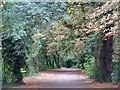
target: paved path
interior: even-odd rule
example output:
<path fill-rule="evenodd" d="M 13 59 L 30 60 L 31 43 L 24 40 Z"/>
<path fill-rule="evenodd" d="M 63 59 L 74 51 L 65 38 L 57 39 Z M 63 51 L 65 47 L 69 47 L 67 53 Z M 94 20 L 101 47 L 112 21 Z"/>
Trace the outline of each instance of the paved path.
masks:
<path fill-rule="evenodd" d="M 104 84 L 100 84 L 100 86 L 98 82 L 98 84 L 94 83 L 91 83 L 94 81 L 90 79 L 85 74 L 81 73 L 81 70 L 80 69 L 72 68 L 62 68 L 58 70 L 54 70 L 41 73 L 41 75 L 40 76 L 36 76 L 27 78 L 24 79 L 25 85 L 22 85 L 14 87 L 12 88 L 89 88 L 93 87 L 91 88 L 98 86 L 100 88 L 104 88 L 104 86 L 103 86 Z M 106 84 L 104 85 L 106 86 L 108 85 L 110 88 L 109 84 Z M 110 87 L 113 88 L 113 86 Z"/>
<path fill-rule="evenodd" d="M 25 85 L 22 85 L 18 87 L 21 88 L 84 88 L 81 84 L 87 83 L 92 81 L 88 79 L 87 76 L 86 76 L 83 74 L 81 74 L 81 70 L 80 69 L 70 68 L 61 68 L 60 70 L 46 71 L 48 72 L 41 73 L 41 76 L 37 76 L 29 78 L 24 79 Z"/>

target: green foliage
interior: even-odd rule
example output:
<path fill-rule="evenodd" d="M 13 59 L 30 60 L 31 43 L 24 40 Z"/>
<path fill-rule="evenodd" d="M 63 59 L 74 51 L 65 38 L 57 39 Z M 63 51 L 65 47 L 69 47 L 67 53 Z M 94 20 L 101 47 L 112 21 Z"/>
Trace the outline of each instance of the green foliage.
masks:
<path fill-rule="evenodd" d="M 58 20 L 59 19 L 62 17 L 63 17 L 64 11 L 66 8 L 66 3 L 62 2 L 58 3 L 60 2 L 5 2 L 3 3 L 2 12 L 2 33 L 3 31 L 2 40 L 3 38 L 2 45 L 3 49 L 2 50 L 2 54 L 4 62 L 3 63 L 3 68 L 5 69 L 3 75 L 4 80 L 9 80 L 9 82 L 11 82 L 16 81 L 18 77 L 22 78 L 22 75 L 18 75 L 22 73 L 24 77 L 25 72 L 22 71 L 26 71 L 28 73 L 33 73 L 35 72 L 36 64 L 36 58 L 41 47 L 41 43 L 39 37 L 36 37 L 34 36 L 37 31 L 43 32 L 44 31 L 43 29 L 47 30 L 46 29 L 46 27 L 50 25 L 49 22 Z M 48 66 L 42 67 L 41 65 L 39 68 L 40 70 L 44 70 L 48 68 Z M 39 62 L 42 62 L 41 58 Z M 21 67 L 24 70 L 20 70 Z M 19 69 L 19 70 L 17 70 L 17 66 Z M 27 63 L 26 65 L 26 61 L 27 59 Z M 33 62 L 33 64 L 30 63 Z M 28 68 L 27 66 L 28 63 Z"/>
<path fill-rule="evenodd" d="M 113 79 L 112 84 L 115 85 L 116 85 L 120 83 L 120 65 L 118 63 L 114 65 L 113 70 L 112 81 Z"/>
<path fill-rule="evenodd" d="M 45 65 L 39 65 L 39 71 L 46 71 L 52 68 L 50 67 L 52 66 L 48 66 L 44 64 Z"/>
<path fill-rule="evenodd" d="M 18 22 L 23 24 L 27 27 L 25 27 L 28 31 L 30 33 L 37 33 L 36 30 L 36 25 L 38 25 L 37 29 L 40 29 L 38 30 L 43 31 L 42 28 L 47 28 L 44 26 L 48 26 L 50 25 L 49 22 L 57 20 L 62 17 L 63 17 L 63 13 L 65 12 L 63 12 L 66 8 L 66 4 L 63 2 L 52 2 L 54 3 L 50 2 L 23 2 L 17 3 L 13 2 L 9 2 L 8 5 L 10 5 L 13 7 L 7 10 L 8 11 L 12 11 L 7 14 L 6 12 L 5 16 L 6 14 L 8 15 L 11 17 L 11 20 L 16 23 Z M 43 24 L 44 21 L 47 21 L 46 24 Z M 12 15 L 12 14 L 15 16 L 11 16 L 9 15 Z M 6 21 L 8 20 L 3 20 Z M 7 15 L 6 17 L 8 17 Z M 15 18 L 12 18 L 13 17 Z"/>
<path fill-rule="evenodd" d="M 94 78 L 95 79 L 98 72 L 99 62 L 100 61 L 95 62 L 95 58 L 92 56 L 91 58 L 87 59 L 87 57 L 84 59 L 88 61 L 84 63 L 85 70 L 84 68 L 83 72 L 86 73 L 90 78 Z"/>
<path fill-rule="evenodd" d="M 26 46 L 23 40 L 22 39 L 24 36 L 23 35 L 18 37 L 16 34 L 15 35 L 13 30 L 9 30 L 9 31 L 3 34 L 2 47 L 2 55 L 3 59 L 4 63 L 3 61 L 4 66 L 3 67 L 5 68 L 5 72 L 3 74 L 5 73 L 6 75 L 6 76 L 2 78 L 7 79 L 5 78 L 9 79 L 14 78 L 15 80 L 17 79 L 16 75 L 18 74 L 16 73 L 20 73 L 20 68 L 24 67 L 26 64 L 25 58 L 26 59 L 25 55 L 25 51 L 27 47 Z M 8 33 L 10 34 L 9 37 L 8 36 L 7 38 Z M 23 77 L 19 76 L 17 76 L 21 78 Z M 6 39 L 3 38 L 7 37 Z M 13 79 L 12 81 L 14 81 Z"/>
<path fill-rule="evenodd" d="M 65 62 L 69 60 L 74 60 L 75 58 L 76 57 L 72 57 L 68 56 L 70 57 L 65 57 L 64 60 Z"/>
<path fill-rule="evenodd" d="M 0 85 L 2 85 L 2 59 L 0 59 Z"/>
<path fill-rule="evenodd" d="M 49 70 L 47 69 L 55 68 L 62 63 L 69 61 L 72 65 L 76 61 L 78 64 L 78 60 L 75 61 L 77 55 L 77 57 L 78 57 L 82 56 L 79 61 L 80 64 L 81 62 L 81 67 L 85 67 L 86 68 L 82 71 L 84 72 L 90 76 L 90 77 L 95 78 L 98 70 L 99 65 L 99 61 L 95 62 L 95 60 L 93 56 L 88 56 L 93 52 L 99 54 L 101 43 L 101 38 L 105 39 L 101 36 L 101 34 L 103 29 L 106 24 L 106 23 L 100 21 L 105 21 L 104 15 L 101 13 L 105 14 L 108 9 L 104 11 L 103 9 L 103 12 L 100 8 L 96 8 L 104 4 L 102 3 L 98 3 L 88 2 L 90 3 L 77 2 L 76 4 L 72 2 L 69 3 L 65 2 L 5 2 L 2 8 L 2 30 L 3 34 L 2 36 L 3 42 L 2 40 L 3 48 L 2 53 L 4 62 L 3 63 L 3 67 L 5 70 L 3 74 L 5 74 L 3 78 L 9 81 L 17 81 L 17 80 L 19 76 L 18 75 L 22 73 L 23 77 L 29 74 L 35 73 L 37 69 L 40 71 Z M 118 73 L 116 72 L 118 67 L 119 66 L 115 65 L 114 70 L 114 74 L 113 83 L 117 84 L 118 83 L 117 78 Z M 61 56 L 66 57 L 65 59 L 60 61 L 59 60 Z M 63 25 L 63 24 L 65 20 L 68 24 L 67 26 Z M 93 17 L 98 17 L 94 20 L 95 19 L 89 19 Z M 68 57 L 67 58 L 68 55 L 73 55 L 73 57 Z M 51 56 L 55 56 L 56 58 L 54 61 L 54 58 Z M 101 29 L 100 25 L 103 25 L 102 29 Z M 14 69 L 18 67 L 20 70 Z M 110 16 L 106 14 L 107 15 L 109 20 Z M 58 62 L 56 63 L 55 60 Z M 54 66 L 51 65 L 55 64 Z M 116 13 L 115 16 L 117 16 Z M 22 78 L 22 76 L 19 77 Z M 102 20 L 100 19 L 103 18 Z"/>
<path fill-rule="evenodd" d="M 31 64 L 31 61 L 33 64 L 32 59 L 33 61 L 33 57 L 30 52 L 30 54 L 27 53 L 30 51 L 26 50 L 25 52 L 26 52 L 25 56 L 26 54 L 26 62 L 28 66 L 28 69 L 26 70 L 28 74 L 30 74 L 35 73 L 35 69 L 34 65 Z"/>

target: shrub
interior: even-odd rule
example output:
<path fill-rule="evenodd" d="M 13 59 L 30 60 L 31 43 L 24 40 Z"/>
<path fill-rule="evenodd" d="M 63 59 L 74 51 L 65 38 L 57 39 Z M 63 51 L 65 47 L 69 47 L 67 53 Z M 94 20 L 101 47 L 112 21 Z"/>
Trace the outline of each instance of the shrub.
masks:
<path fill-rule="evenodd" d="M 120 81 L 120 67 L 118 63 L 114 65 L 113 68 L 112 79 L 112 83 L 113 85 L 117 85 Z"/>
<path fill-rule="evenodd" d="M 43 65 L 39 65 L 39 71 L 46 71 L 52 68 L 50 67 L 52 66 Z"/>
<path fill-rule="evenodd" d="M 85 67 L 83 71 L 85 73 L 91 78 L 94 78 L 95 79 L 98 72 L 99 63 L 98 59 L 96 63 L 94 57 L 92 57 L 88 59 L 87 62 L 84 63 L 84 67 Z"/>

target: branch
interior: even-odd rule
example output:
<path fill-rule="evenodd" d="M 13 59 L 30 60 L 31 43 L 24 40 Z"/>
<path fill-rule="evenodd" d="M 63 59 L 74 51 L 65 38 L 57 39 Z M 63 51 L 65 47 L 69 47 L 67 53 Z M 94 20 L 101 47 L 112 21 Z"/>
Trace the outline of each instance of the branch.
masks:
<path fill-rule="evenodd" d="M 74 28 L 73 27 L 72 25 L 65 21 L 63 23 L 64 26 L 70 29 Z"/>

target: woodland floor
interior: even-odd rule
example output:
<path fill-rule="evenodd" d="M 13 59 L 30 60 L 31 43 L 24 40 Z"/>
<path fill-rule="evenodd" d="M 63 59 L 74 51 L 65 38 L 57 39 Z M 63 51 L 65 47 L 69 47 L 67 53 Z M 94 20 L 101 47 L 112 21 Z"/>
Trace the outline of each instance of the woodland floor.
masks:
<path fill-rule="evenodd" d="M 110 84 L 106 83 L 98 83 L 94 81 L 93 80 L 88 78 L 89 77 L 80 71 L 82 70 L 75 68 L 60 68 L 62 69 L 48 71 L 44 72 L 42 72 L 40 76 L 29 77 L 24 79 L 25 85 L 22 85 L 11 87 L 7 90 L 13 90 L 13 88 L 21 88 L 21 89 L 22 90 L 22 88 L 112 88 L 110 89 L 117 88 L 118 88 L 118 85 L 114 86 Z"/>

